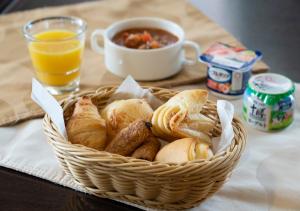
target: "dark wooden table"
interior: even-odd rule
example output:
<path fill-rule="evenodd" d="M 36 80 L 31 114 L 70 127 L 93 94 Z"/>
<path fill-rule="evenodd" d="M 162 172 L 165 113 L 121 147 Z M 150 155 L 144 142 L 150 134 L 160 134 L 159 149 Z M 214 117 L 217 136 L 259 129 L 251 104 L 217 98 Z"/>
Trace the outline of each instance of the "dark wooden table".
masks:
<path fill-rule="evenodd" d="M 230 32 L 242 42 L 250 49 L 260 49 L 264 54 L 264 61 L 271 67 L 271 71 L 283 74 L 300 83 L 300 56 L 299 52 L 300 48 L 300 1 L 296 0 L 254 0 L 250 1 L 232 0 L 216 0 L 212 1 L 202 0 L 192 0 L 203 12 Z M 0 168 L 0 210 L 74 210 L 135 210 L 136 208 L 105 199 L 101 199 L 60 186 L 54 184 L 41 179 L 1 167 Z M 2 14 L 39 7 L 65 4 L 79 2 L 79 0 L 68 0 L 64 1 L 54 0 L 2 0 L 0 3 L 0 10 Z"/>

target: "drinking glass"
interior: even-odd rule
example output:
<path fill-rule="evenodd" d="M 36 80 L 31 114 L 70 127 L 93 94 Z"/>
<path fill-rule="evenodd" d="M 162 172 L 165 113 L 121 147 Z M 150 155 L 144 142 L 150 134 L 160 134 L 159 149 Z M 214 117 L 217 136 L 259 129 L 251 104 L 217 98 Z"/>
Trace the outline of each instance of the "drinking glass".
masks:
<path fill-rule="evenodd" d="M 84 50 L 85 34 L 87 26 L 85 22 L 79 18 L 71 17 L 58 16 L 56 17 L 48 17 L 28 22 L 23 28 L 23 34 L 27 41 L 29 52 L 35 72 L 35 76 L 38 81 L 42 83 L 45 88 L 53 95 L 62 94 L 66 92 L 77 91 L 79 90 L 80 76 L 80 67 Z"/>

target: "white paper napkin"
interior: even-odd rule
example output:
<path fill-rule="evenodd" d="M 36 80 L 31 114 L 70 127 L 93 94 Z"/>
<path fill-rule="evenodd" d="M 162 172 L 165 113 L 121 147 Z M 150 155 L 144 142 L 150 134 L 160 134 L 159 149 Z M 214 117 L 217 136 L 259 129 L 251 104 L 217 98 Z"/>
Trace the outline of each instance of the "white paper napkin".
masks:
<path fill-rule="evenodd" d="M 32 100 L 36 102 L 51 118 L 54 123 L 57 127 L 60 133 L 66 138 L 67 138 L 67 134 L 63 115 L 63 109 L 53 96 L 49 94 L 47 90 L 35 79 L 33 77 L 32 82 L 32 91 L 31 96 Z"/>
<path fill-rule="evenodd" d="M 113 94 L 109 100 L 111 102 L 115 100 L 126 99 L 130 99 L 134 98 L 141 99 L 145 99 L 150 105 L 153 109 L 155 109 L 160 106 L 163 102 L 154 96 L 148 89 L 144 89 L 134 80 L 132 76 L 128 75 L 126 78 L 117 89 Z"/>
<path fill-rule="evenodd" d="M 234 134 L 233 130 L 232 123 L 234 112 L 234 106 L 230 102 L 223 100 L 218 100 L 217 103 L 217 111 L 220 121 L 222 129 L 222 133 L 220 137 L 216 137 L 212 139 L 213 149 L 213 151 L 215 154 L 224 150 L 230 145 L 233 138 L 234 138 Z"/>

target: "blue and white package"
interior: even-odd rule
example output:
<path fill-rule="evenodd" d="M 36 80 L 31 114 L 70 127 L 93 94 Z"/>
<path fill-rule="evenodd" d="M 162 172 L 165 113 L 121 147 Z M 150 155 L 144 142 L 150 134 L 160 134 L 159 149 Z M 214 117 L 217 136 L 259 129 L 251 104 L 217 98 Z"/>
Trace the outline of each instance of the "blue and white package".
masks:
<path fill-rule="evenodd" d="M 202 62 L 207 64 L 207 86 L 211 91 L 219 96 L 227 98 L 236 98 L 242 96 L 246 88 L 249 79 L 251 75 L 251 70 L 254 64 L 262 57 L 262 53 L 259 51 L 254 51 L 242 48 L 234 47 L 226 44 L 220 43 L 215 43 L 199 57 Z"/>

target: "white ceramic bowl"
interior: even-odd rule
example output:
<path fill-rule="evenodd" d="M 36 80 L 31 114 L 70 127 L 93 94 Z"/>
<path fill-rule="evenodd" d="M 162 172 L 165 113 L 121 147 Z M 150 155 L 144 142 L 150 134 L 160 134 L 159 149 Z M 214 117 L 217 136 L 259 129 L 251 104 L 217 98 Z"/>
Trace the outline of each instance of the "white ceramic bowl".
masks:
<path fill-rule="evenodd" d="M 91 36 L 91 46 L 93 50 L 100 54 L 104 54 L 105 65 L 108 70 L 114 74 L 124 78 L 128 75 L 132 76 L 137 80 L 141 80 L 146 81 L 163 79 L 171 76 L 179 72 L 185 64 L 192 65 L 197 62 L 200 54 L 200 49 L 197 43 L 191 41 L 185 40 L 185 35 L 183 29 L 178 25 L 170 21 L 162 19 L 149 17 L 136 18 L 128 19 L 113 23 L 106 29 L 96 29 Z M 158 49 L 132 49 L 117 45 L 111 40 L 116 33 L 129 28 L 158 28 L 169 32 L 177 36 L 179 40 L 175 43 Z M 184 50 L 187 46 L 195 51 L 195 57 L 192 59 L 186 59 L 185 57 Z M 103 36 L 104 42 L 104 46 L 99 46 L 97 39 L 99 35 Z"/>

